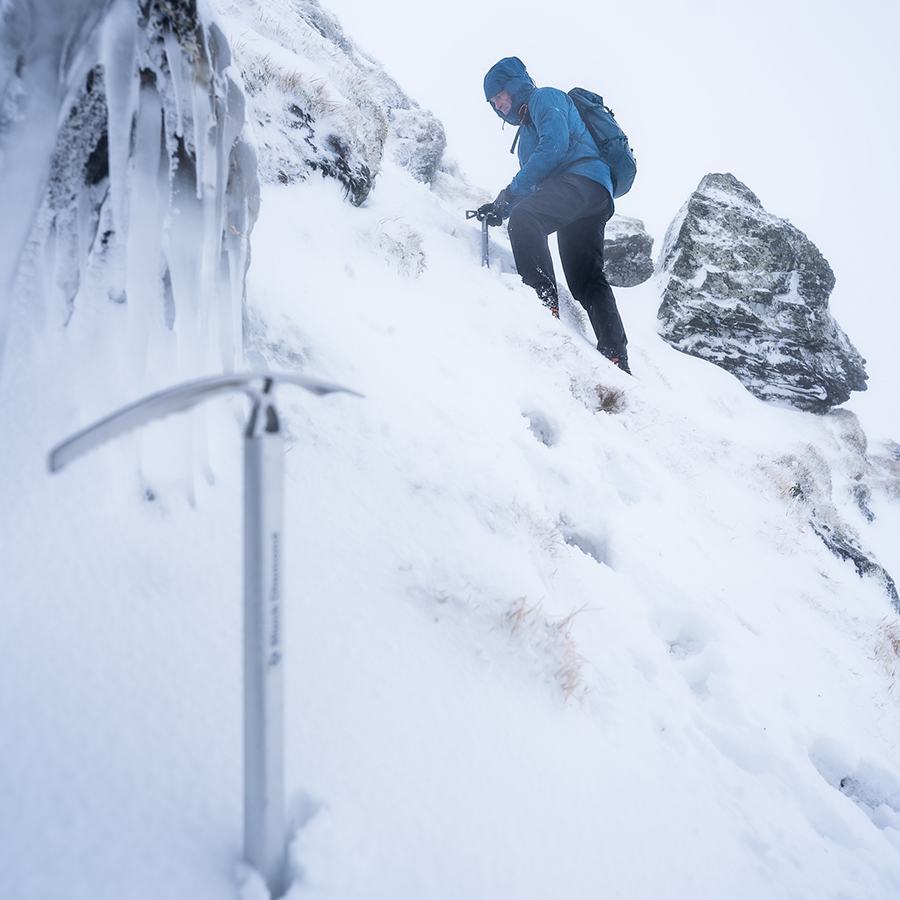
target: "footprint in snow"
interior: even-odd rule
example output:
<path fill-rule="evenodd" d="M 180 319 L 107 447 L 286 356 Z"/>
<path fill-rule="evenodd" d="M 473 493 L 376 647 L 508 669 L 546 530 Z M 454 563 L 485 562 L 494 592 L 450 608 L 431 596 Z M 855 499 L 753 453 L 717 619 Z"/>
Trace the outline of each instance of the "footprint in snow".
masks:
<path fill-rule="evenodd" d="M 900 831 L 900 777 L 897 772 L 888 769 L 871 760 L 854 759 L 835 742 L 829 739 L 820 739 L 809 752 L 809 758 L 824 780 L 852 801 L 860 808 L 876 827 L 882 830 L 889 829 Z"/>
<path fill-rule="evenodd" d="M 548 447 L 552 447 L 557 441 L 557 433 L 556 429 L 547 417 L 541 413 L 537 412 L 524 412 L 523 415 L 528 425 L 529 429 L 537 440 Z"/>
<path fill-rule="evenodd" d="M 568 545 L 576 548 L 599 564 L 609 565 L 609 554 L 607 538 L 574 528 L 562 520 L 558 526 L 561 534 Z"/>

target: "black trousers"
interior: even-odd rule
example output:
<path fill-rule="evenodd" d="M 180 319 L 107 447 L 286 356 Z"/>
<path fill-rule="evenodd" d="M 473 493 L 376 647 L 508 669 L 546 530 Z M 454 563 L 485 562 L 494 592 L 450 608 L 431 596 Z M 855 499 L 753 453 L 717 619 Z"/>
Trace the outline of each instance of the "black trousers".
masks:
<path fill-rule="evenodd" d="M 549 234 L 556 232 L 559 251 L 567 284 L 573 296 L 586 310 L 598 341 L 598 349 L 608 357 L 625 355 L 627 340 L 614 295 L 604 273 L 604 228 L 613 212 L 613 201 L 605 187 L 583 176 L 566 173 L 549 178 L 532 194 L 515 205 L 509 218 L 508 229 L 517 270 L 524 283 L 533 288 L 546 306 L 558 306 L 558 291 L 548 241 Z"/>

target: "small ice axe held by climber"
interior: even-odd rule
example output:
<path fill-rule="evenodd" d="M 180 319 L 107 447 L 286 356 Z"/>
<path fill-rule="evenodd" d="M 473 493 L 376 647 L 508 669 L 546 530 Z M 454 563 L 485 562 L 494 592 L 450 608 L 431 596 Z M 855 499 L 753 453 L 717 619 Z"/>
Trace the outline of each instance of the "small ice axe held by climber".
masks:
<path fill-rule="evenodd" d="M 487 216 L 481 215 L 475 210 L 466 210 L 466 219 L 476 218 L 481 222 L 482 228 L 482 267 L 490 268 L 489 243 L 488 230 L 489 224 Z"/>

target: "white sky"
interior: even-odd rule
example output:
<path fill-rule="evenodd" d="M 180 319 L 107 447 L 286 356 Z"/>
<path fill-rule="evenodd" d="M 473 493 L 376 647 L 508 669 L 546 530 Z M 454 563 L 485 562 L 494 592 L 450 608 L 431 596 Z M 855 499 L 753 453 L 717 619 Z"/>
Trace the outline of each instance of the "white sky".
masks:
<path fill-rule="evenodd" d="M 539 85 L 590 87 L 603 95 L 629 136 L 639 161 L 634 190 L 618 203 L 618 212 L 643 219 L 657 240 L 705 173 L 730 170 L 753 190 L 770 212 L 789 219 L 815 242 L 834 268 L 838 281 L 832 300 L 833 313 L 869 361 L 870 391 L 850 404 L 862 413 L 884 407 L 900 380 L 900 366 L 894 360 L 900 325 L 900 293 L 895 280 L 895 257 L 900 247 L 900 114 L 900 2 L 896 0 L 754 0 L 753 4 L 707 0 L 639 0 L 611 5 L 588 0 L 537 3 L 532 0 L 459 0 L 453 6 L 413 4 L 407 0 L 324 0 L 359 46 L 380 60 L 406 91 L 439 116 L 447 128 L 450 153 L 475 182 L 494 194 L 509 181 L 517 166 L 507 151 L 514 132 L 502 126 L 482 97 L 482 76 L 502 56 L 519 55 Z"/>

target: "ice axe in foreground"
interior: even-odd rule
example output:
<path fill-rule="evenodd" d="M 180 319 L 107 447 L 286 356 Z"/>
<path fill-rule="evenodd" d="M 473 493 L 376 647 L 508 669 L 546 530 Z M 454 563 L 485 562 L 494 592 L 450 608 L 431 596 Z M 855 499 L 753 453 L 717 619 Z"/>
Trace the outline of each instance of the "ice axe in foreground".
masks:
<path fill-rule="evenodd" d="M 487 216 L 480 216 L 476 210 L 466 210 L 466 219 L 477 218 L 481 222 L 482 230 L 482 267 L 490 268 L 489 242 L 488 231 L 488 226 Z"/>
<path fill-rule="evenodd" d="M 244 427 L 244 808 L 244 853 L 246 861 L 262 875 L 273 898 L 281 896 L 286 888 L 286 839 L 285 826 L 283 712 L 284 629 L 282 603 L 285 552 L 282 533 L 284 441 L 280 418 L 275 403 L 274 390 L 277 385 L 293 385 L 319 396 L 341 392 L 362 396 L 340 386 L 302 375 L 272 372 L 231 373 L 194 380 L 146 397 L 114 412 L 59 444 L 49 453 L 48 468 L 53 473 L 110 440 L 165 416 L 189 410 L 209 398 L 243 393 L 250 399 L 250 412 Z"/>

